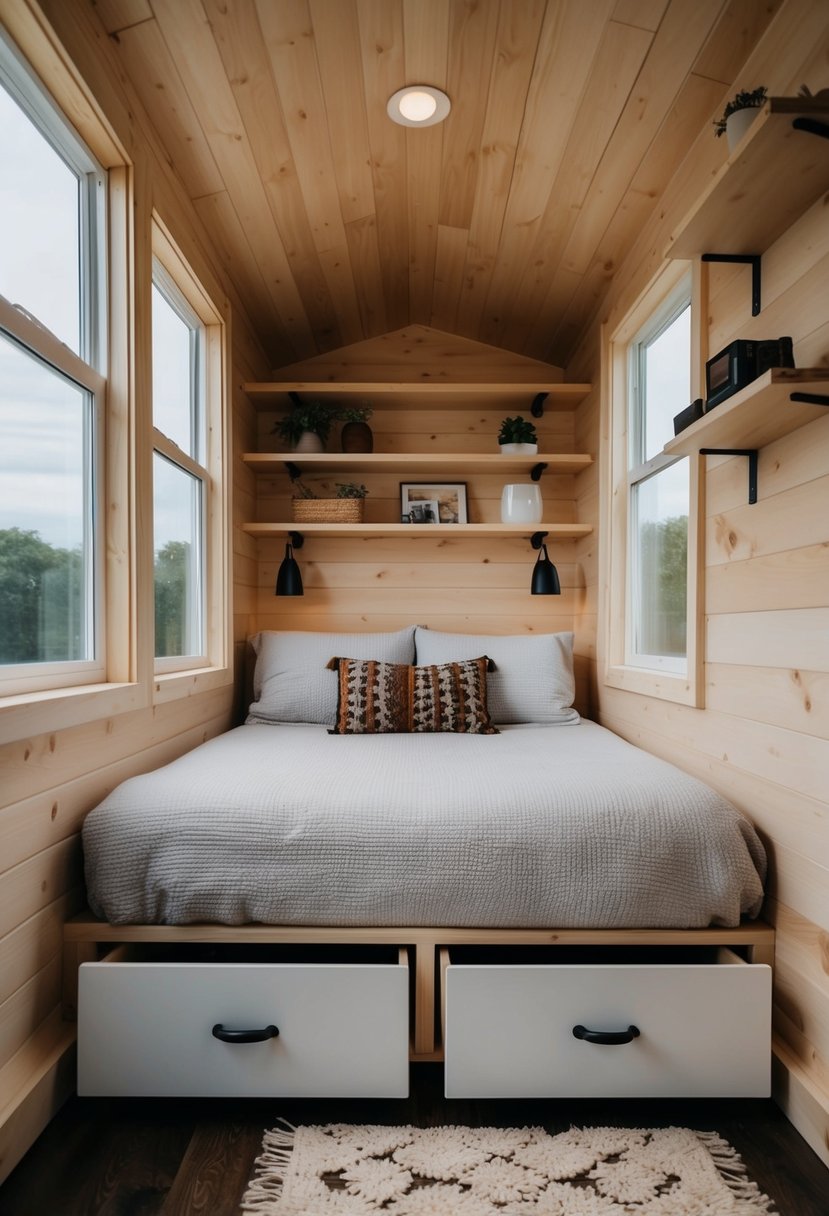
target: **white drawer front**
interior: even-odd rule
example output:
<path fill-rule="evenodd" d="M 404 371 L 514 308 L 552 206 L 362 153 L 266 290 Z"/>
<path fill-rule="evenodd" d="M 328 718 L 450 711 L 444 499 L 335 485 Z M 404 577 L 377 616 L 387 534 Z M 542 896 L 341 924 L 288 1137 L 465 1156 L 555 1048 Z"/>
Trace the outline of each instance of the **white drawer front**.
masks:
<path fill-rule="evenodd" d="M 406 1096 L 408 1092 L 408 968 L 394 965 L 302 965 L 194 963 L 101 963 L 81 965 L 79 978 L 78 1093 L 89 1096 Z M 226 1043 L 212 1035 L 215 1024 L 232 1031 L 277 1026 L 279 1035 L 261 1043 Z"/>
<path fill-rule="evenodd" d="M 708 965 L 566 966 L 449 966 L 446 972 L 445 1067 L 446 1097 L 557 1096 L 565 1097 L 766 1096 L 770 1095 L 771 969 L 765 965 Z M 627 1043 L 605 1046 L 574 1037 L 573 1028 L 579 1026 L 598 1032 L 623 1032 L 635 1026 L 640 1034 Z"/>

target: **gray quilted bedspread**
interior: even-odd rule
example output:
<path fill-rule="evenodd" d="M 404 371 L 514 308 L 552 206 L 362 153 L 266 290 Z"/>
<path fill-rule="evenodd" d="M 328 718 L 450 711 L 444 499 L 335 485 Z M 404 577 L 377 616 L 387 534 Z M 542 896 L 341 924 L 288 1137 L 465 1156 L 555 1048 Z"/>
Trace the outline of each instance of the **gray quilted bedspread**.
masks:
<path fill-rule="evenodd" d="M 500 735 L 410 735 L 330 736 L 322 726 L 245 725 L 205 744 L 158 771 L 127 780 L 89 814 L 82 829 L 89 904 L 97 915 L 113 923 L 228 923 L 517 927 L 669 927 L 732 926 L 760 911 L 766 857 L 751 824 L 709 787 L 589 721 L 575 725 L 504 728 Z"/>

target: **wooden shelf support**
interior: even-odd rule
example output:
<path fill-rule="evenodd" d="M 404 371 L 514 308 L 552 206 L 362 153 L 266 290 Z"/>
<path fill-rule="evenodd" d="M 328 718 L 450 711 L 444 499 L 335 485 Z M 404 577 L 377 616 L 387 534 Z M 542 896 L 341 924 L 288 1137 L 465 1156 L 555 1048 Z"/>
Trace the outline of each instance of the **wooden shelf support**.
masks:
<path fill-rule="evenodd" d="M 761 254 L 728 254 L 702 253 L 701 260 L 705 262 L 747 264 L 752 267 L 752 316 L 760 315 L 761 307 Z"/>
<path fill-rule="evenodd" d="M 748 458 L 748 503 L 755 505 L 757 501 L 758 479 L 758 449 L 710 448 L 704 447 L 699 449 L 700 455 L 719 455 L 744 456 Z"/>

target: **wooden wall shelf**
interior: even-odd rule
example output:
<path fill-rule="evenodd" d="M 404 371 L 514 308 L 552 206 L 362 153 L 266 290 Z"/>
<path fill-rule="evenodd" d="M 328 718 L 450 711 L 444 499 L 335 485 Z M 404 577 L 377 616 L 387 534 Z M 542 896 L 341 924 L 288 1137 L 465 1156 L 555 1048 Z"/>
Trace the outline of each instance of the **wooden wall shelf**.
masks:
<path fill-rule="evenodd" d="M 242 459 L 255 473 L 268 474 L 284 473 L 288 463 L 295 465 L 301 472 L 333 474 L 350 472 L 369 473 L 409 472 L 432 479 L 447 478 L 451 473 L 474 474 L 495 473 L 529 475 L 538 464 L 546 464 L 546 472 L 562 474 L 577 473 L 593 464 L 593 458 L 585 454 L 538 454 L 530 456 L 503 456 L 499 454 L 465 455 L 446 453 L 374 453 L 358 454 L 336 453 L 289 453 L 244 453 Z"/>
<path fill-rule="evenodd" d="M 792 123 L 797 117 L 829 121 L 829 106 L 802 98 L 770 98 L 740 143 L 703 192 L 672 234 L 665 254 L 670 259 L 688 259 L 708 251 L 761 254 L 829 188 L 829 147 L 827 141 L 809 132 L 793 128 Z"/>
<path fill-rule="evenodd" d="M 242 523 L 243 530 L 254 537 L 280 537 L 299 532 L 305 536 L 336 536 L 356 538 L 383 537 L 393 536 L 421 538 L 425 537 L 438 538 L 454 537 L 458 539 L 485 537 L 512 536 L 529 538 L 537 532 L 546 532 L 552 541 L 577 539 L 592 534 L 592 524 L 561 524 L 540 522 L 536 524 L 439 524 L 417 525 L 398 523 L 302 523 L 293 522 Z"/>
<path fill-rule="evenodd" d="M 504 402 L 504 408 L 529 410 L 537 394 L 547 394 L 544 409 L 571 411 L 592 391 L 592 385 L 555 382 L 459 382 L 427 381 L 405 382 L 273 381 L 269 382 L 244 382 L 242 387 L 258 410 L 288 409 L 291 405 L 288 393 L 300 393 L 307 396 L 358 396 L 367 398 L 373 408 L 402 408 L 433 409 L 445 407 L 453 409 L 494 409 Z"/>
<path fill-rule="evenodd" d="M 731 398 L 716 407 L 665 445 L 664 452 L 673 456 L 694 454 L 704 447 L 758 449 L 821 417 L 829 418 L 829 408 L 824 405 L 790 401 L 791 393 L 799 393 L 829 396 L 829 369 L 771 369 Z"/>

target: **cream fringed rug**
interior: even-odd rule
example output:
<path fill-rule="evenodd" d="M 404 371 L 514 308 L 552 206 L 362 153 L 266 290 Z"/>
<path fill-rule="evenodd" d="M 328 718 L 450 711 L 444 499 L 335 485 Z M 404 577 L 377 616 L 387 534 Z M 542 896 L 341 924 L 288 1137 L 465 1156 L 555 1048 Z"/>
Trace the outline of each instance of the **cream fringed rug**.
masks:
<path fill-rule="evenodd" d="M 242 1211 L 257 1216 L 375 1216 L 379 1212 L 407 1216 L 633 1216 L 773 1216 L 773 1205 L 748 1178 L 738 1154 L 716 1134 L 681 1128 L 653 1129 L 585 1128 L 552 1135 L 538 1128 L 409 1127 L 337 1124 L 293 1127 L 288 1125 L 266 1132 L 256 1170 L 242 1203 Z"/>

